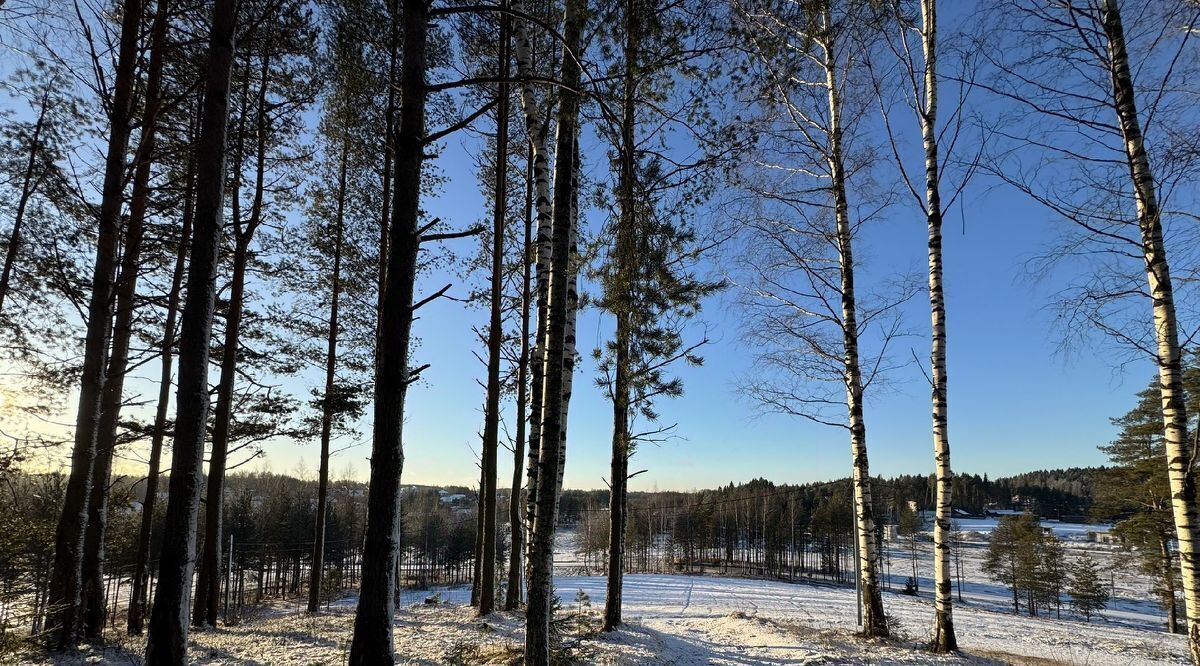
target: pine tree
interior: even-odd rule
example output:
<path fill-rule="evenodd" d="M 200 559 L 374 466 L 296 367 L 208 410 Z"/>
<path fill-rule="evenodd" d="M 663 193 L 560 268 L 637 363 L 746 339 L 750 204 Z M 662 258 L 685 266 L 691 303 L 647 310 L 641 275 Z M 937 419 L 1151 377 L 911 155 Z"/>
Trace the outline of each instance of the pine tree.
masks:
<path fill-rule="evenodd" d="M 1111 467 L 1101 471 L 1095 487 L 1092 513 L 1097 519 L 1114 521 L 1113 535 L 1119 538 L 1126 557 L 1154 581 L 1152 590 L 1167 613 L 1167 630 L 1173 633 L 1181 631 L 1178 613 L 1180 584 L 1177 553 L 1172 546 L 1175 534 L 1169 478 L 1162 462 L 1165 452 L 1160 390 L 1156 380 L 1137 395 L 1137 403 L 1129 412 L 1111 421 L 1119 430 L 1117 438 L 1100 448 L 1109 458 Z M 1188 411 L 1195 414 L 1200 407 L 1200 367 L 1196 363 L 1197 356 L 1193 353 L 1182 371 Z"/>
<path fill-rule="evenodd" d="M 196 148 L 197 170 L 194 234 L 188 264 L 186 301 L 183 309 L 179 351 L 178 401 L 166 519 L 157 586 L 149 627 L 146 660 L 151 663 L 186 663 L 189 599 L 191 595 L 204 448 L 209 402 L 208 369 L 224 194 L 226 138 L 229 113 L 229 91 L 233 64 L 238 1 L 216 0 L 211 27 L 208 63 L 205 72 L 203 111 Z"/>
<path fill-rule="evenodd" d="M 1109 600 L 1109 589 L 1101 577 L 1098 564 L 1092 559 L 1090 555 L 1085 552 L 1072 562 L 1069 568 L 1067 579 L 1067 593 L 1071 600 L 1071 605 L 1077 612 L 1082 613 L 1089 622 L 1092 616 L 1105 609 Z"/>

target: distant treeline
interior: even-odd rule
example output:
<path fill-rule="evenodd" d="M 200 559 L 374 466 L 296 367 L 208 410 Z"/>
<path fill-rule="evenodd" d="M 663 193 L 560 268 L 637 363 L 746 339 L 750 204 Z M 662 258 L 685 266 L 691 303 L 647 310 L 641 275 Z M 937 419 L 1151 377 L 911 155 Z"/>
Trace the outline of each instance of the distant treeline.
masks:
<path fill-rule="evenodd" d="M 712 570 L 763 576 L 814 576 L 845 581 L 853 568 L 851 480 L 792 485 L 760 480 L 697 491 L 631 492 L 626 553 L 628 571 Z M 233 618 L 245 604 L 306 593 L 317 495 L 317 481 L 270 473 L 233 473 L 226 479 L 223 545 L 231 549 L 228 604 Z M 46 573 L 53 548 L 53 527 L 66 481 L 60 474 L 7 473 L 4 478 L 6 492 L 0 493 L 0 601 L 5 611 L 1 620 L 13 629 L 36 632 L 48 589 Z M 406 486 L 403 495 L 401 585 L 412 588 L 469 582 L 474 568 L 478 513 L 477 489 L 458 487 Z M 989 509 L 1025 508 L 1044 518 L 1078 518 L 1088 515 L 1094 469 L 1037 471 L 993 480 L 972 474 L 954 477 L 955 506 L 974 515 Z M 361 482 L 332 481 L 326 520 L 325 562 L 327 598 L 357 584 L 366 516 L 367 486 Z M 106 540 L 110 560 L 107 601 L 113 623 L 128 603 L 140 507 L 144 497 L 144 479 L 119 478 L 113 483 Z M 560 521 L 575 527 L 579 540 L 575 547 L 589 567 L 599 567 L 608 553 L 608 490 L 563 490 Z M 931 509 L 933 477 L 909 475 L 875 481 L 875 504 L 883 524 L 897 524 L 911 505 L 922 511 Z M 510 542 L 505 534 L 499 545 L 498 560 L 506 561 Z M 155 507 L 155 522 L 162 525 L 164 502 Z M 152 561 L 157 559 L 161 544 L 157 538 L 151 546 Z M 507 493 L 501 493 L 501 503 L 506 511 Z"/>
<path fill-rule="evenodd" d="M 980 515 L 990 510 L 1026 510 L 1043 518 L 1087 520 L 1092 502 L 1093 479 L 1103 467 L 1032 471 L 1008 477 L 989 479 L 988 475 L 958 474 L 953 477 L 954 507 L 969 514 Z M 761 478 L 744 484 L 730 484 L 717 489 L 693 491 L 630 492 L 630 503 L 634 506 L 665 506 L 684 503 L 735 500 L 750 494 L 769 492 L 796 502 L 810 510 L 821 504 L 823 499 L 850 491 L 850 478 L 794 485 L 773 483 Z M 891 478 L 876 477 L 873 482 L 875 502 L 886 522 L 893 522 L 902 507 L 913 501 L 918 510 L 933 510 L 934 476 L 904 475 Z M 577 522 L 588 508 L 607 506 L 608 490 L 564 490 L 560 514 L 566 522 Z"/>

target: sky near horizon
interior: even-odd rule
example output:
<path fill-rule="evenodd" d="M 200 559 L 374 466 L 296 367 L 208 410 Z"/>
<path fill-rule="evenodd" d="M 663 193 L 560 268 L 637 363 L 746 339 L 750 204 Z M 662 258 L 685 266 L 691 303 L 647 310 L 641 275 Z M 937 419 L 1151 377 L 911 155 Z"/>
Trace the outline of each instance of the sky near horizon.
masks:
<path fill-rule="evenodd" d="M 1047 309 L 1056 284 L 1054 275 L 1037 282 L 1027 274 L 1026 262 L 1056 238 L 1063 222 L 1019 193 L 980 176 L 946 221 L 944 233 L 945 284 L 948 315 L 950 440 L 955 471 L 1000 476 L 1037 469 L 1104 464 L 1105 458 L 1097 449 L 1115 435 L 1109 419 L 1124 413 L 1154 374 L 1148 359 L 1128 362 L 1109 344 L 1094 343 L 1062 353 L 1053 313 Z M 742 342 L 739 312 L 729 292 L 708 299 L 699 319 L 712 342 L 701 350 L 704 366 L 676 368 L 685 383 L 683 397 L 659 402 L 663 423 L 677 423 L 674 439 L 640 448 L 631 463 L 631 471 L 646 470 L 631 481 L 631 490 L 705 488 L 762 477 L 775 482 L 806 482 L 848 476 L 851 462 L 847 432 L 791 417 L 761 413 L 736 388 L 752 366 L 753 352 Z M 407 394 L 404 483 L 473 486 L 477 482 L 485 368 L 471 352 L 479 348 L 473 327 L 486 327 L 486 310 L 441 299 L 423 308 L 413 332 L 420 340 L 414 361 L 432 364 Z M 891 386 L 868 395 L 865 411 L 871 472 L 885 476 L 934 472 L 928 383 L 914 362 L 897 373 Z M 572 488 L 606 488 L 611 434 L 611 408 L 595 381 L 591 352 L 611 333 L 612 320 L 591 308 L 580 313 L 576 336 L 580 355 L 570 413 L 565 485 Z M 908 199 L 902 199 L 855 249 L 866 276 L 905 272 L 925 275 L 926 221 Z M 461 229 L 488 216 L 475 174 L 474 135 L 461 134 L 448 140 L 435 166 L 447 179 L 441 191 L 423 203 L 428 213 Z M 264 457 L 247 467 L 316 476 L 318 442 L 267 443 Z M 901 339 L 896 350 L 901 359 L 913 356 L 928 364 L 928 298 L 921 293 L 905 306 L 905 323 L 914 336 Z M 358 439 L 334 443 L 333 475 L 368 479 L 369 422 Z M 418 297 L 454 280 L 453 294 L 464 295 L 469 285 L 440 271 L 420 277 Z M 585 169 L 598 175 L 608 168 L 602 148 L 584 146 Z M 511 479 L 511 454 L 500 450 L 500 485 Z M 285 381 L 285 386 L 305 400 L 310 380 Z M 592 232 L 600 227 L 605 211 L 584 211 Z M 465 255 L 477 240 L 456 241 Z M 511 431 L 513 414 L 510 400 L 504 416 Z M 73 397 L 63 413 L 73 418 Z"/>

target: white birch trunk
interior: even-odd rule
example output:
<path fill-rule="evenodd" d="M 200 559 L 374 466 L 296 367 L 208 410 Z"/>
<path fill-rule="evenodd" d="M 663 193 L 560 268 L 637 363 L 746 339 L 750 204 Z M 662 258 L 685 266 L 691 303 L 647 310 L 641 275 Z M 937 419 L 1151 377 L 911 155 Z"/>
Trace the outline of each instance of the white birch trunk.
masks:
<path fill-rule="evenodd" d="M 561 496 L 564 478 L 569 404 L 571 399 L 576 352 L 576 329 L 578 305 L 578 277 L 579 263 L 578 240 L 578 196 L 580 184 L 580 167 L 579 132 L 576 126 L 572 142 L 574 155 L 571 188 L 569 251 L 566 331 L 564 343 L 562 407 L 559 446 L 559 460 L 556 491 Z"/>
<path fill-rule="evenodd" d="M 936 130 L 937 98 L 936 0 L 922 0 L 922 46 L 924 58 L 924 106 L 918 113 L 925 153 L 926 209 L 928 228 L 928 258 L 931 325 L 932 425 L 935 460 L 936 496 L 934 532 L 934 563 L 935 619 L 930 648 L 937 652 L 956 651 L 957 643 L 952 618 L 952 585 L 950 565 L 950 539 L 952 515 L 952 477 L 948 428 L 948 400 L 946 354 L 947 345 L 945 304 L 943 284 L 942 233 L 942 203 L 940 199 L 940 164 Z"/>
<path fill-rule="evenodd" d="M 855 502 L 856 541 L 863 610 L 863 634 L 868 637 L 884 637 L 889 634 L 878 582 L 872 492 L 866 444 L 866 432 L 863 408 L 863 383 L 858 348 L 858 328 L 854 281 L 854 267 L 851 223 L 849 215 L 842 142 L 841 101 L 834 41 L 832 36 L 827 36 L 824 45 L 824 64 L 829 110 L 829 141 L 828 156 L 835 209 L 836 233 L 841 274 L 841 299 L 845 378 L 853 465 L 853 483 Z M 830 8 L 825 6 L 823 19 L 827 29 L 833 22 Z"/>
<path fill-rule="evenodd" d="M 540 402 L 543 380 L 544 350 L 543 340 L 545 332 L 549 291 L 549 271 L 552 231 L 552 214 L 545 123 L 537 106 L 537 101 L 530 78 L 534 74 L 533 52 L 528 29 L 524 21 L 514 20 L 513 25 L 514 50 L 518 75 L 522 80 L 519 95 L 533 158 L 534 197 L 537 220 L 535 249 L 537 308 L 534 344 L 530 361 L 531 381 L 528 447 L 526 477 L 526 563 L 529 567 L 529 552 L 532 547 L 532 531 L 536 516 L 537 499 L 536 494 L 538 464 L 542 439 Z M 523 11 L 522 3 L 518 0 L 511 3 L 515 11 Z"/>
<path fill-rule="evenodd" d="M 1101 7 L 1103 26 L 1107 39 L 1114 108 L 1121 127 L 1136 203 L 1145 267 L 1152 303 L 1164 427 L 1164 438 L 1188 628 L 1189 648 L 1193 663 L 1200 664 L 1200 584 L 1197 578 L 1196 560 L 1198 538 L 1195 483 L 1192 473 L 1193 452 L 1187 442 L 1187 418 L 1183 393 L 1180 350 L 1172 283 L 1163 236 L 1161 216 L 1154 180 L 1137 112 L 1134 87 L 1121 17 L 1115 0 L 1103 0 Z"/>

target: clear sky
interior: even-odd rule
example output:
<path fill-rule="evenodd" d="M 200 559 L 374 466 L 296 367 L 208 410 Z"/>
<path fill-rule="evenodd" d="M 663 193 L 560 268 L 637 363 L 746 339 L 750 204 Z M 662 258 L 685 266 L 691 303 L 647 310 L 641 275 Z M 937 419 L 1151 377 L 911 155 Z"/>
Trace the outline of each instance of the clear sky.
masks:
<path fill-rule="evenodd" d="M 1118 372 L 1110 348 L 1079 349 L 1068 357 L 1058 353 L 1058 335 L 1046 307 L 1053 285 L 1027 281 L 1022 264 L 1054 238 L 1059 222 L 1018 193 L 979 184 L 964 205 L 962 220 L 956 210 L 945 227 L 945 267 L 949 331 L 950 417 L 954 469 L 997 476 L 1035 469 L 1103 464 L 1105 458 L 1096 449 L 1114 434 L 1108 419 L 1129 409 L 1134 393 L 1153 377 L 1150 363 L 1135 363 Z M 705 366 L 680 370 L 686 384 L 684 397 L 662 403 L 663 421 L 678 423 L 678 439 L 640 449 L 630 466 L 648 471 L 633 480 L 634 489 L 693 489 L 763 477 L 778 482 L 799 482 L 847 476 L 851 466 L 846 432 L 779 415 L 762 415 L 736 391 L 737 379 L 749 370 L 752 356 L 740 339 L 738 312 L 728 295 L 709 300 L 702 316 L 713 342 L 703 350 Z M 414 330 L 421 339 L 417 363 L 432 363 L 423 383 L 409 389 L 405 435 L 405 482 L 473 485 L 478 480 L 477 455 L 482 413 L 484 367 L 470 354 L 476 343 L 471 327 L 486 325 L 486 312 L 446 300 L 426 307 Z M 896 386 L 868 398 L 867 425 L 872 471 L 879 474 L 933 473 L 928 387 L 919 369 L 911 367 L 896 376 Z M 611 407 L 593 381 L 596 373 L 589 354 L 609 333 L 611 322 L 595 310 L 581 312 L 578 328 L 579 363 L 570 413 L 566 478 L 567 487 L 604 488 L 607 476 L 611 429 Z M 898 206 L 886 221 L 867 234 L 858 255 L 869 271 L 925 270 L 925 221 L 915 209 Z M 469 138 L 449 143 L 440 164 L 449 179 L 444 191 L 427 203 L 430 214 L 462 226 L 481 218 L 483 202 L 465 152 Z M 920 335 L 901 341 L 899 355 L 928 358 L 928 298 L 919 295 L 907 307 L 907 326 Z M 276 471 L 290 470 L 301 459 L 309 471 L 316 467 L 315 445 L 273 445 L 267 464 Z M 365 478 L 369 442 L 340 453 L 335 471 L 351 465 Z M 425 275 L 421 282 L 427 292 L 447 282 L 446 275 Z M 507 484 L 510 455 L 502 450 L 500 479 Z M 588 215 L 595 229 L 602 213 L 594 210 Z M 606 168 L 594 158 L 587 169 Z"/>

